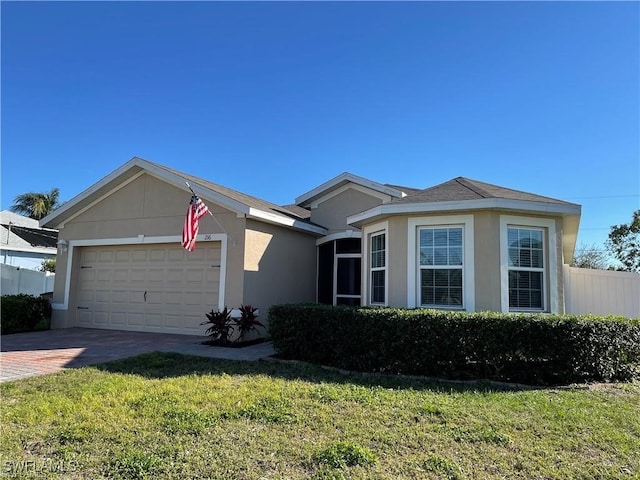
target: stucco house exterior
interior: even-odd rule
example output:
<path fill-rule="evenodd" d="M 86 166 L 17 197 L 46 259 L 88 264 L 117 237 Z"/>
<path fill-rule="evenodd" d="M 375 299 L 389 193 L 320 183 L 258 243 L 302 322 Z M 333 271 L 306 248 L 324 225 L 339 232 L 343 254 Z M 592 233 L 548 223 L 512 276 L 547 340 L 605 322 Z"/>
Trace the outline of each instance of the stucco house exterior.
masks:
<path fill-rule="evenodd" d="M 446 308 L 470 311 L 535 311 L 559 313 L 564 312 L 563 267 L 573 256 L 581 210 L 579 205 L 460 177 L 424 190 L 378 183 L 346 172 L 297 197 L 294 205 L 280 206 L 139 158 L 135 157 L 40 221 L 42 226 L 59 230 L 59 249 L 53 303 L 53 329 L 76 326 L 204 335 L 203 314 L 213 309 L 249 304 L 259 307 L 264 316 L 270 305 L 288 302 L 319 302 L 332 304 Z M 214 215 L 201 218 L 196 250 L 190 253 L 180 246 L 182 224 L 191 194 L 186 180 Z"/>

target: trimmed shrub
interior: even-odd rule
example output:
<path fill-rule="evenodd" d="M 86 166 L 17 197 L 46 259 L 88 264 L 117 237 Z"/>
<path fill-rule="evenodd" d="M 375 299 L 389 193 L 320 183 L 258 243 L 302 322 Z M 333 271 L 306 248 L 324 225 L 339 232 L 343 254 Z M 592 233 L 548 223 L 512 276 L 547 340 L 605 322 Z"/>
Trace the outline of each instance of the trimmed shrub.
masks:
<path fill-rule="evenodd" d="M 51 306 L 49 300 L 45 297 L 39 297 L 23 294 L 16 295 L 6 295 L 1 297 L 0 311 L 1 315 L 0 332 L 2 335 L 7 334 L 25 332 L 39 330 L 45 330 L 49 328 L 51 316 Z"/>
<path fill-rule="evenodd" d="M 269 327 L 274 347 L 280 356 L 352 370 L 434 376 L 453 379 L 484 379 L 533 384 L 561 384 L 590 381 L 626 381 L 640 376 L 640 320 L 615 317 L 537 314 L 507 314 L 487 312 L 473 313 L 420 309 L 368 308 L 337 307 L 313 304 L 272 306 L 269 312 Z"/>

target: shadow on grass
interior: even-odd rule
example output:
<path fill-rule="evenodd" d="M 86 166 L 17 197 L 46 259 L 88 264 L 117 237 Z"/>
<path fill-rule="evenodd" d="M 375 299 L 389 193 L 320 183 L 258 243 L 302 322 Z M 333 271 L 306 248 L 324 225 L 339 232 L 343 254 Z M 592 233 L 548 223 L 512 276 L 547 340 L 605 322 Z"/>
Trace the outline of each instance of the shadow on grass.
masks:
<path fill-rule="evenodd" d="M 435 391 L 444 393 L 475 392 L 481 393 L 496 392 L 512 392 L 545 388 L 540 387 L 479 381 L 469 382 L 415 378 L 392 375 L 351 373 L 346 374 L 305 363 L 291 363 L 272 361 L 258 361 L 252 362 L 215 359 L 173 353 L 153 352 L 97 365 L 97 369 L 108 372 L 135 375 L 150 379 L 159 379 L 195 375 L 261 375 L 288 380 L 300 380 L 313 383 L 350 384 L 369 387 L 379 386 L 385 388 Z"/>

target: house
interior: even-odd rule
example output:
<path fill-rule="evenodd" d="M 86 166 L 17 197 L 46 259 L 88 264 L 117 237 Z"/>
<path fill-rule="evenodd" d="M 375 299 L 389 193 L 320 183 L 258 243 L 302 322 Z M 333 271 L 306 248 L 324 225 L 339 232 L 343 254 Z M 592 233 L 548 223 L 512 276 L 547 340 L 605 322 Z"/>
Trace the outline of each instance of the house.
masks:
<path fill-rule="evenodd" d="M 280 206 L 148 161 L 135 157 L 40 221 L 43 226 L 58 229 L 60 235 L 52 327 L 57 328 L 76 326 L 190 334 L 204 334 L 204 312 L 249 303 L 266 312 L 271 304 L 316 301 L 330 304 L 444 308 L 471 311 L 534 311 L 560 313 L 564 312 L 563 264 L 573 256 L 581 210 L 579 205 L 459 177 L 425 190 L 378 183 L 346 172 L 297 197 L 294 205 Z M 186 181 L 214 214 L 202 218 L 195 252 L 187 252 L 179 243 L 190 194 Z"/>
<path fill-rule="evenodd" d="M 57 249 L 56 245 L 58 232 L 54 230 L 39 228 L 39 221 L 5 210 L 0 213 L 0 272 L 1 276 L 0 285 L 0 294 L 5 295 L 23 294 L 38 295 L 52 291 L 54 283 L 54 273 L 40 271 L 44 260 L 56 258 Z"/>
<path fill-rule="evenodd" d="M 2 264 L 33 270 L 40 269 L 43 260 L 55 258 L 57 251 L 56 243 L 58 234 L 57 230 L 40 228 L 38 220 L 20 215 L 4 209 L 0 214 L 0 256 Z"/>

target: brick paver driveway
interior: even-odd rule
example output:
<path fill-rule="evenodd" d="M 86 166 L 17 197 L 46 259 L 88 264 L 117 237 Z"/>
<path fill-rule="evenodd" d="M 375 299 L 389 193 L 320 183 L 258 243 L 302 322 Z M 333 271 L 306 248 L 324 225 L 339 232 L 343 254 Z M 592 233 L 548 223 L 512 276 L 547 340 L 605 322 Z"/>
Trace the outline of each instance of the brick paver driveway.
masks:
<path fill-rule="evenodd" d="M 207 337 L 78 328 L 71 328 L 7 335 L 1 337 L 0 372 L 0 382 L 55 372 L 68 368 L 97 364 L 153 351 L 174 352 L 186 354 L 236 360 L 258 360 L 274 353 L 270 342 L 242 348 L 228 348 L 214 347 L 201 344 Z"/>

